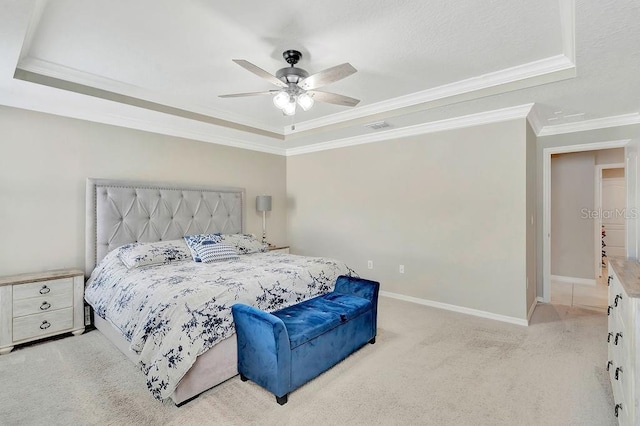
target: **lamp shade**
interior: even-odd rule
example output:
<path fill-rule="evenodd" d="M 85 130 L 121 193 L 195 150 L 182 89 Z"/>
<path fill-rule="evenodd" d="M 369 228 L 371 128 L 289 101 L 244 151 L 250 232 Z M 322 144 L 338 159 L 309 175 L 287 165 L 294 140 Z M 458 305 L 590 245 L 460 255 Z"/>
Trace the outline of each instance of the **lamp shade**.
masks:
<path fill-rule="evenodd" d="M 272 197 L 268 195 L 260 195 L 256 197 L 256 210 L 260 212 L 262 212 L 271 211 L 271 207 Z"/>

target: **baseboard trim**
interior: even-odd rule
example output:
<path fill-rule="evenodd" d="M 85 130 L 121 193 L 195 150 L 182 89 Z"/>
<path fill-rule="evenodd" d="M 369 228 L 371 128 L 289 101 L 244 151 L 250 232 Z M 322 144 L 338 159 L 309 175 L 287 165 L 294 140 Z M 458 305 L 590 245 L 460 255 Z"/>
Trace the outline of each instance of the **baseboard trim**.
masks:
<path fill-rule="evenodd" d="M 528 320 L 493 313 L 460 306 L 443 303 L 425 299 L 384 291 L 378 292 L 382 296 L 410 302 L 436 308 L 465 314 L 514 324 L 524 326 L 528 326 Z"/>
<path fill-rule="evenodd" d="M 545 301 L 543 297 L 539 296 L 536 299 L 537 302 L 541 303 L 545 303 Z"/>
<path fill-rule="evenodd" d="M 565 276 L 551 275 L 551 280 L 568 283 L 583 285 L 587 285 L 594 286 L 597 284 L 595 279 L 590 279 L 571 277 Z"/>

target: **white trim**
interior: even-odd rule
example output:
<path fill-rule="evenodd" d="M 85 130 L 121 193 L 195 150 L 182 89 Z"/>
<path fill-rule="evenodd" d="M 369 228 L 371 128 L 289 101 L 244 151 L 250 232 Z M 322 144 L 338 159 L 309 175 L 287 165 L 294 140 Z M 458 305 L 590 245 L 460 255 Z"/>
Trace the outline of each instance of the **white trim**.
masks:
<path fill-rule="evenodd" d="M 551 274 L 550 267 L 550 237 L 550 225 L 551 185 L 551 154 L 596 150 L 622 147 L 628 144 L 630 140 L 620 140 L 604 142 L 600 142 L 544 148 L 543 153 L 543 220 L 543 288 L 542 298 L 544 303 L 549 303 L 551 294 L 550 289 Z"/>
<path fill-rule="evenodd" d="M 633 209 L 637 211 L 638 207 L 638 145 L 638 141 L 636 141 L 625 148 L 625 175 L 626 197 L 626 205 L 627 209 Z M 626 257 L 630 259 L 638 259 L 638 243 L 640 239 L 638 235 L 638 218 L 628 217 L 625 224 L 626 228 L 625 237 Z"/>
<path fill-rule="evenodd" d="M 459 101 L 459 96 L 464 96 L 465 100 L 471 100 L 576 77 L 575 0 L 560 0 L 559 5 L 559 15 L 562 44 L 562 54 L 557 55 L 443 85 L 418 92 L 402 96 L 296 124 L 296 130 L 292 131 L 290 125 L 280 126 L 265 122 L 256 123 L 252 118 L 222 110 L 210 108 L 203 105 L 193 105 L 174 96 L 152 94 L 145 89 L 95 75 L 29 56 L 31 41 L 39 23 L 40 18 L 48 0 L 35 0 L 33 10 L 22 49 L 18 67 L 33 72 L 133 97 L 206 115 L 285 136 L 399 109 L 413 107 L 413 110 L 422 110 L 430 107 L 427 103 L 437 102 L 439 106 L 452 104 Z M 532 126 L 539 137 L 541 131 L 544 135 L 571 132 L 571 127 L 550 126 L 542 127 L 532 120 Z M 95 118 L 91 121 L 101 121 Z M 578 124 L 573 122 L 569 126 Z"/>
<path fill-rule="evenodd" d="M 563 53 L 571 62 L 575 63 L 575 45 L 576 47 L 575 38 L 575 0 L 561 0 L 559 2 L 561 31 L 562 35 Z"/>
<path fill-rule="evenodd" d="M 286 156 L 292 156 L 363 144 L 378 142 L 391 139 L 395 139 L 430 133 L 456 129 L 511 120 L 521 118 L 526 118 L 534 104 L 526 104 L 502 109 L 483 112 L 479 113 L 399 128 L 394 128 L 389 130 L 346 138 L 288 149 L 286 151 Z"/>
<path fill-rule="evenodd" d="M 238 124 L 251 127 L 281 135 L 283 131 L 282 127 L 247 119 L 247 117 L 222 110 L 191 103 L 175 95 L 170 96 L 159 92 L 151 92 L 141 87 L 69 67 L 37 58 L 26 56 L 18 63 L 17 68 L 25 71 L 106 91 L 125 96 L 174 108 L 178 108 L 188 112 L 205 115 L 214 118 L 228 121 Z M 81 95 L 91 96 L 83 93 Z"/>
<path fill-rule="evenodd" d="M 528 320 L 512 317 L 474 309 L 428 300 L 385 291 L 381 291 L 378 293 L 382 296 L 396 299 L 445 310 L 466 314 L 509 323 L 524 326 L 528 326 Z"/>
<path fill-rule="evenodd" d="M 33 7 L 31 11 L 31 15 L 28 24 L 27 29 L 23 43 L 21 49 L 19 60 L 21 60 L 27 56 L 31 48 L 31 44 L 36 33 L 46 7 L 48 0 L 35 0 Z"/>
<path fill-rule="evenodd" d="M 175 127 L 163 125 L 155 122 L 117 115 L 111 115 L 99 114 L 98 118 L 89 113 L 82 117 L 78 113 L 76 118 L 108 124 L 150 132 L 159 133 L 165 135 L 173 136 L 238 148 L 284 156 L 287 151 L 283 148 L 270 146 L 263 144 L 250 142 L 226 136 L 215 135 L 215 132 L 205 132 L 186 129 L 180 129 Z M 64 115 L 70 117 L 72 115 Z"/>
<path fill-rule="evenodd" d="M 241 139 L 234 136 L 221 135 L 217 129 L 231 130 L 220 126 L 199 122 L 194 126 L 193 121 L 174 116 L 169 116 L 169 120 L 163 120 L 157 111 L 143 110 L 143 117 L 134 118 L 130 115 L 115 114 L 108 111 L 97 112 L 92 107 L 79 108 L 75 102 L 58 104 L 52 101 L 53 97 L 43 97 L 21 96 L 17 91 L 3 98 L 4 105 L 59 116 L 138 130 L 165 135 L 173 136 L 238 148 L 278 155 L 285 156 L 286 152 L 285 147 L 269 145 L 263 143 Z M 7 95 L 3 90 L 0 85 L 0 95 Z M 48 90 L 59 90 L 47 87 Z M 69 105 L 76 105 L 71 109 Z M 277 143 L 283 143 L 279 139 Z M 38 102 L 33 101 L 38 98 Z M 265 141 L 268 137 L 263 137 Z M 130 108 L 136 107 L 126 106 Z"/>
<path fill-rule="evenodd" d="M 597 278 L 601 277 L 602 271 L 602 218 L 598 214 L 594 219 L 594 250 L 595 260 L 594 264 L 595 272 L 595 277 Z M 594 211 L 599 213 L 602 209 L 602 199 L 601 195 L 602 183 L 602 165 L 595 165 L 594 181 Z"/>
<path fill-rule="evenodd" d="M 625 163 L 613 163 L 609 164 L 603 164 L 595 165 L 595 172 L 594 176 L 595 182 L 594 211 L 599 212 L 602 210 L 602 178 L 603 170 L 620 168 L 625 169 Z M 595 239 L 594 243 L 595 255 L 596 260 L 594 264 L 596 278 L 601 277 L 602 273 L 602 238 L 601 234 L 602 230 L 602 216 L 598 214 L 594 221 L 594 231 Z M 626 232 L 625 234 L 625 252 L 626 250 Z M 625 180 L 625 190 L 626 188 L 626 178 Z"/>
<path fill-rule="evenodd" d="M 566 283 L 584 285 L 595 286 L 597 283 L 595 279 L 590 279 L 573 277 L 565 276 L 551 275 L 551 280 L 554 281 L 562 282 Z"/>
<path fill-rule="evenodd" d="M 576 122 L 543 127 L 538 134 L 538 136 L 546 136 L 594 130 L 606 128 L 624 126 L 629 125 L 640 124 L 640 113 L 631 113 L 622 115 L 601 118 Z"/>
<path fill-rule="evenodd" d="M 537 302 L 540 303 L 545 303 L 544 298 L 540 296 L 537 296 L 536 299 Z"/>
<path fill-rule="evenodd" d="M 534 131 L 537 136 L 544 126 L 544 121 L 539 112 L 539 108 L 535 103 L 529 113 L 527 117 L 529 123 Z"/>
<path fill-rule="evenodd" d="M 476 95 L 466 100 L 497 94 L 575 77 L 575 63 L 564 55 L 557 55 L 551 57 L 501 70 L 421 91 L 352 109 L 347 111 L 297 123 L 295 131 L 285 127 L 284 134 L 289 135 L 356 119 L 439 100 L 476 92 Z M 568 76 L 562 73 L 555 78 L 550 79 L 547 75 L 568 70 L 570 71 Z M 536 78 L 540 78 L 541 82 L 533 82 L 527 81 Z M 501 91 L 497 89 L 507 84 L 509 86 Z M 486 89 L 495 89 L 490 93 L 485 93 Z"/>
<path fill-rule="evenodd" d="M 527 319 L 527 323 L 529 326 L 531 319 L 531 318 L 537 306 L 537 302 L 535 299 L 528 312 Z"/>

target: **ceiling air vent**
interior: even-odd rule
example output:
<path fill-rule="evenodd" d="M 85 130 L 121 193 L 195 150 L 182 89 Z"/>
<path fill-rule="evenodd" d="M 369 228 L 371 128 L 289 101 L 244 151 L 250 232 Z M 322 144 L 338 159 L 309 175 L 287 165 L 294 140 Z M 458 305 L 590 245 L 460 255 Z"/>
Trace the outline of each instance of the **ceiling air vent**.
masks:
<path fill-rule="evenodd" d="M 387 122 L 383 121 L 377 121 L 379 122 L 375 122 L 364 125 L 364 127 L 367 127 L 374 130 L 378 130 L 390 127 L 390 126 Z"/>

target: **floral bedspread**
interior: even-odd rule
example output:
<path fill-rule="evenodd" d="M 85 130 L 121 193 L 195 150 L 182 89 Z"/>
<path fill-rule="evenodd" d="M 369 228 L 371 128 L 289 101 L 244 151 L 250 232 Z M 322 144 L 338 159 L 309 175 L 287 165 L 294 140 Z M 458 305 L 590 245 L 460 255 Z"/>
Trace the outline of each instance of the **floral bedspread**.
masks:
<path fill-rule="evenodd" d="M 127 270 L 114 250 L 107 255 L 93 272 L 86 286 L 85 298 L 99 316 L 111 323 L 130 343 L 130 348 L 138 354 L 140 367 L 146 375 L 148 388 L 154 397 L 161 400 L 170 396 L 179 382 L 200 354 L 235 333 L 230 306 L 239 302 L 252 305 L 266 311 L 273 311 L 331 291 L 339 274 L 356 275 L 343 263 L 327 258 L 307 257 L 278 253 L 254 253 L 240 256 L 240 260 L 211 263 L 196 263 L 190 259 L 163 265 L 149 265 Z"/>

